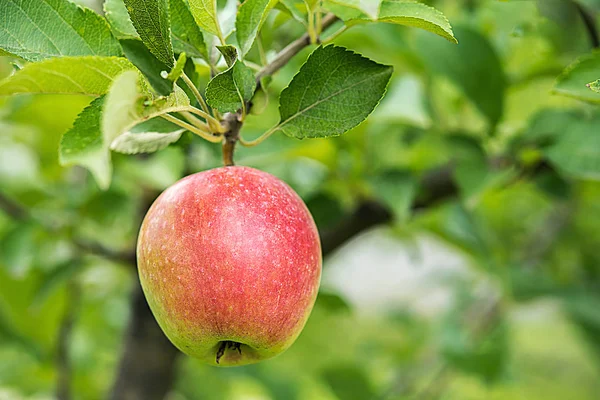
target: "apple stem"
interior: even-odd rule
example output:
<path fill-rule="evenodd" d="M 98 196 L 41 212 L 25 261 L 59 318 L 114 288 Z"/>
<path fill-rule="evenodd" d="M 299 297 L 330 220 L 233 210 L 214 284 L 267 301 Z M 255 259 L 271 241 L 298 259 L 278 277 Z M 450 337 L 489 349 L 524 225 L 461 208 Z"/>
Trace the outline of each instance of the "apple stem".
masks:
<path fill-rule="evenodd" d="M 231 166 L 235 165 L 233 158 L 236 143 L 239 139 L 240 135 L 240 131 L 243 123 L 238 113 L 230 113 L 225 116 L 224 124 L 227 129 L 224 135 L 223 143 L 222 147 L 223 153 L 223 161 L 225 166 Z"/>

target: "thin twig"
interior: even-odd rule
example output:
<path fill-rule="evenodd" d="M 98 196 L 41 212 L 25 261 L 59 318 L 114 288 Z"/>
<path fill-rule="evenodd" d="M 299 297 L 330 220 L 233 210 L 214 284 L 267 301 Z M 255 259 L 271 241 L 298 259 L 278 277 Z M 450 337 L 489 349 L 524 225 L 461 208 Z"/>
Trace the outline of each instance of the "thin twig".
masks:
<path fill-rule="evenodd" d="M 281 124 L 277 124 L 259 137 L 253 140 L 249 141 L 244 140 L 240 135 L 239 139 L 241 145 L 245 147 L 252 147 L 256 146 L 260 144 L 281 128 Z"/>
<path fill-rule="evenodd" d="M 220 121 L 216 118 L 197 108 L 192 106 L 188 106 L 190 107 L 186 107 L 185 111 L 190 112 L 199 116 L 205 119 L 213 131 L 212 133 L 223 133 L 223 132 L 220 126 Z"/>
<path fill-rule="evenodd" d="M 196 98 L 204 112 L 205 112 L 210 115 L 210 110 L 203 97 L 196 86 L 190 78 L 184 73 L 182 73 L 181 77 L 188 87 L 192 92 Z"/>
<path fill-rule="evenodd" d="M 218 136 L 214 136 L 209 133 L 202 130 L 198 128 L 175 117 L 168 114 L 162 114 L 161 117 L 162 118 L 187 130 L 197 135 L 210 142 L 215 143 L 219 143 L 223 140 Z"/>
<path fill-rule="evenodd" d="M 330 36 L 323 40 L 322 39 L 322 44 L 328 44 L 332 42 L 341 35 L 346 32 L 349 28 L 349 26 L 347 25 L 343 25 L 342 27 L 335 32 Z"/>
<path fill-rule="evenodd" d="M 188 122 L 197 127 L 207 132 L 209 132 L 210 129 L 208 125 L 203 121 L 196 117 L 191 113 L 186 111 L 187 112 L 182 112 L 180 113 Z"/>

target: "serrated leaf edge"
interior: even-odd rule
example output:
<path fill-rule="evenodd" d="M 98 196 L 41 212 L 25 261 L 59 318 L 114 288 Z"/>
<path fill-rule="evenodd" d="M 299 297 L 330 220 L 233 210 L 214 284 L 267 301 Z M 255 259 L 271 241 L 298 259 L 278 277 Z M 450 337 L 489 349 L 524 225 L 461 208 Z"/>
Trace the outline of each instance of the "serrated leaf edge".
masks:
<path fill-rule="evenodd" d="M 315 138 L 319 139 L 322 138 L 338 137 L 348 132 L 348 130 L 343 132 L 332 134 L 325 137 L 310 135 L 300 137 L 295 135 L 291 135 L 285 132 L 284 127 L 290 120 L 297 117 L 299 113 L 295 113 L 293 118 L 289 117 L 285 121 L 281 121 L 275 131 L 281 130 L 285 134 L 300 140 Z M 330 44 L 325 46 L 320 46 L 312 52 L 313 53 L 319 49 L 324 49 L 332 46 L 344 49 L 346 53 L 351 53 L 379 65 L 387 67 L 386 72 L 391 68 L 390 78 L 393 72 L 393 66 L 378 63 L 366 57 L 359 53 L 341 46 L 337 46 L 333 44 Z M 364 119 L 357 124 L 353 129 L 362 124 L 375 110 L 384 98 L 389 86 L 391 79 L 388 80 L 384 90 L 380 98 L 371 111 L 366 115 Z M 312 55 L 312 53 L 311 54 L 305 63 L 294 76 L 287 87 L 281 92 L 280 97 L 288 90 L 290 90 L 290 86 L 293 81 L 302 71 L 302 67 L 307 63 Z M 320 104 L 328 99 L 341 93 L 342 92 L 338 92 L 317 103 Z M 303 110 L 303 112 L 316 106 L 316 103 Z M 281 102 L 278 109 L 281 116 Z M 363 80 L 355 85 L 365 82 Z"/>

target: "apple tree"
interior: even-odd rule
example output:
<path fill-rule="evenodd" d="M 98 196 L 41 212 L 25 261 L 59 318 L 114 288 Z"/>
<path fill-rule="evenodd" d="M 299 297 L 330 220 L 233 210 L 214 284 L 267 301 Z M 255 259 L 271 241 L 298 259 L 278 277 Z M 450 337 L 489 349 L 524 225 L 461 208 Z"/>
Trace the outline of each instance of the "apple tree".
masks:
<path fill-rule="evenodd" d="M 281 0 L 110 0 L 73 3 L 69 0 L 0 0 L 0 128 L 0 239 L 0 355 L 0 397 L 53 396 L 60 399 L 266 398 L 295 399 L 513 398 L 513 392 L 527 392 L 530 399 L 591 399 L 600 389 L 594 364 L 600 362 L 600 286 L 599 229 L 600 125 L 600 56 L 591 50 L 600 46 L 597 27 L 600 5 L 594 0 L 537 1 Z M 426 276 L 450 294 L 432 316 L 394 293 L 410 291 L 410 283 L 395 282 L 404 272 L 381 269 L 387 241 L 404 254 L 447 254 L 460 266 L 444 281 L 442 269 Z M 526 339 L 549 328 L 522 324 L 516 315 L 541 299 L 553 301 L 551 327 L 557 329 L 546 342 Z M 573 366 L 559 378 L 540 367 L 548 354 Z M 225 371 L 204 365 L 241 365 L 269 358 L 287 352 L 266 362 Z M 435 300 L 435 293 L 421 283 L 416 297 Z M 374 236 L 373 245 L 340 259 Z M 324 257 L 324 285 L 316 296 Z M 511 370 L 523 379 L 507 384 Z M 549 390 L 536 386 L 538 379 L 548 380 Z"/>

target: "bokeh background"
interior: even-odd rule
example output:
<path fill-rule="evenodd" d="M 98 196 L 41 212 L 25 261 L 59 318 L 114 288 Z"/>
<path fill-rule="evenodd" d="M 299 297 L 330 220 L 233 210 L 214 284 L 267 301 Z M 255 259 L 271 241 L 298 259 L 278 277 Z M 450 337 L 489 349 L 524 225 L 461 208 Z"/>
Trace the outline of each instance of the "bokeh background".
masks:
<path fill-rule="evenodd" d="M 339 139 L 299 141 L 277 134 L 256 148 L 238 150 L 236 162 L 269 171 L 287 181 L 305 199 L 319 226 L 326 256 L 321 291 L 311 318 L 296 344 L 283 355 L 258 365 L 228 369 L 205 366 L 176 352 L 158 330 L 139 291 L 133 253 L 139 223 L 152 198 L 184 175 L 221 165 L 220 147 L 189 136 L 155 154 L 141 157 L 114 154 L 115 174 L 110 190 L 102 192 L 85 169 L 59 167 L 57 147 L 61 136 L 91 99 L 85 96 L 25 95 L 0 100 L 0 400 L 91 399 L 166 398 L 170 400 L 305 400 L 431 399 L 482 400 L 598 400 L 600 389 L 600 108 L 555 91 L 556 78 L 572 63 L 598 46 L 599 0 L 496 1 L 492 0 L 427 0 L 450 18 L 460 45 L 452 45 L 427 32 L 390 25 L 355 26 L 335 41 L 396 69 L 386 97 L 368 121 Z M 254 138 L 277 122 L 277 93 L 288 84 L 308 54 L 306 49 L 275 77 L 265 113 L 250 117 L 242 134 Z M 303 32 L 301 25 L 276 10 L 263 33 L 269 57 Z M 12 73 L 15 60 L 0 56 L 0 78 Z M 206 67 L 196 64 L 200 83 L 208 78 Z M 84 4 L 102 13 L 102 2 L 88 0 Z"/>

